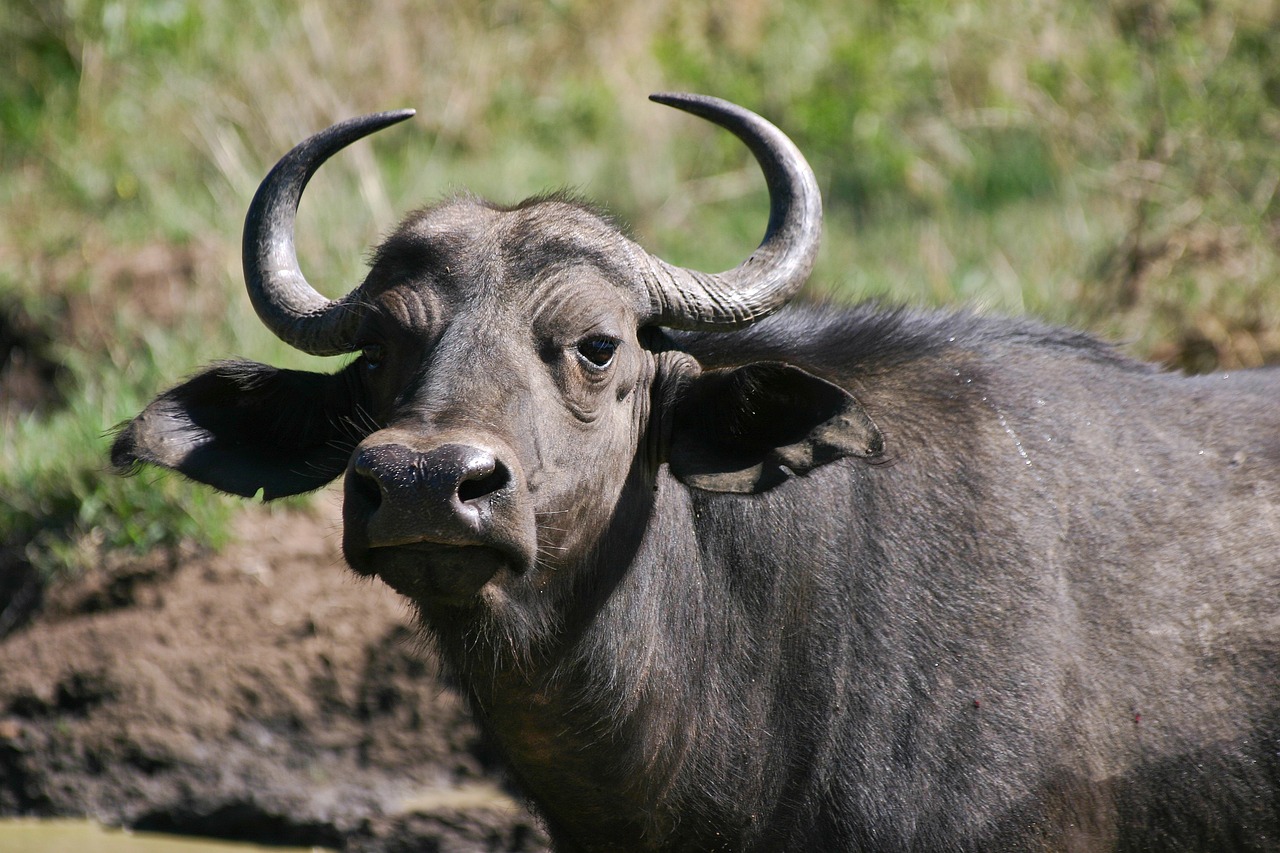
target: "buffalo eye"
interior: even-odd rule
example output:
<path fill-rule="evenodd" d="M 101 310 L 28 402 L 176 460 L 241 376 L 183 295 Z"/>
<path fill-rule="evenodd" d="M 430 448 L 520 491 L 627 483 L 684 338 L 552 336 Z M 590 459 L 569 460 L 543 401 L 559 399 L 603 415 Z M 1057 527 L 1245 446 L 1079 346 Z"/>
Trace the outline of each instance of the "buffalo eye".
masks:
<path fill-rule="evenodd" d="M 585 339 L 577 344 L 576 348 L 579 359 L 589 368 L 595 370 L 602 370 L 609 367 L 619 344 L 618 340 L 608 337 L 598 336 Z"/>
<path fill-rule="evenodd" d="M 385 351 L 383 346 L 379 344 L 367 344 L 361 348 L 361 355 L 368 370 L 376 370 L 381 364 L 385 356 Z"/>

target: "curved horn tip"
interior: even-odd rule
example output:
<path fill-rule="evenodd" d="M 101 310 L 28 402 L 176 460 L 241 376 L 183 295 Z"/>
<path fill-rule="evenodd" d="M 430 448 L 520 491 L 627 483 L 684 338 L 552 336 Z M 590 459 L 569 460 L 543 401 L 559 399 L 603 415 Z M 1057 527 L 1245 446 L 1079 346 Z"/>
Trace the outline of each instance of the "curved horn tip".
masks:
<path fill-rule="evenodd" d="M 334 152 L 353 143 L 357 140 L 393 125 L 404 121 L 416 115 L 416 109 L 404 109 L 385 111 L 352 117 L 336 123 L 299 144 L 294 150 L 303 148 L 309 144 L 322 139 L 334 146 Z"/>
<path fill-rule="evenodd" d="M 392 110 L 376 114 L 381 117 L 385 117 L 390 124 L 408 119 L 416 115 L 416 109 L 412 108 L 402 108 L 400 109 Z"/>
<path fill-rule="evenodd" d="M 695 97 L 701 97 L 690 93 L 666 92 L 657 92 L 649 95 L 649 100 L 654 102 L 668 105 L 686 98 Z"/>
<path fill-rule="evenodd" d="M 713 107 L 743 109 L 731 102 L 713 96 L 691 93 L 667 92 L 649 94 L 649 100 L 653 102 L 683 110 L 687 112 L 697 112 L 700 107 Z"/>
<path fill-rule="evenodd" d="M 361 126 L 364 131 L 363 135 L 377 131 L 406 120 L 416 115 L 416 110 L 411 108 L 399 109 L 375 113 L 355 118 L 339 124 L 352 124 Z"/>

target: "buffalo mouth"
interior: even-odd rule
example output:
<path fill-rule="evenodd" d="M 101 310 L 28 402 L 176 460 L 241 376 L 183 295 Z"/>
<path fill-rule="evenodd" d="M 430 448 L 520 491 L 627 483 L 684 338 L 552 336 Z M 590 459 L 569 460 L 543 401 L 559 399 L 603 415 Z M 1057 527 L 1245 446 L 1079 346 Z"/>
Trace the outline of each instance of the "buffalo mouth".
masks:
<path fill-rule="evenodd" d="M 355 571 L 364 575 L 376 575 L 397 592 L 417 602 L 462 606 L 474 603 L 483 587 L 500 572 L 516 570 L 512 557 L 498 548 L 480 545 L 460 546 L 427 542 L 401 545 L 369 548 L 357 554 L 347 553 L 347 560 Z"/>

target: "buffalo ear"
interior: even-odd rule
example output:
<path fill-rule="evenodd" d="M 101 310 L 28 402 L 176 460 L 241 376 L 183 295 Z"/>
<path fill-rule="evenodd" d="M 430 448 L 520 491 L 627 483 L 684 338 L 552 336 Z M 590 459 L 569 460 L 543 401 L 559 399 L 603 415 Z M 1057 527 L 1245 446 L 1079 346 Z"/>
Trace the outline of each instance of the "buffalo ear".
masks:
<path fill-rule="evenodd" d="M 111 450 L 112 465 L 124 473 L 143 463 L 159 465 L 226 492 L 252 498 L 261 489 L 266 500 L 318 489 L 344 471 L 352 449 L 364 435 L 353 426 L 359 422 L 351 367 L 332 375 L 280 369 L 249 362 L 227 362 L 218 364 L 156 398 L 142 413 L 120 428 Z"/>
<path fill-rule="evenodd" d="M 682 483 L 713 492 L 758 493 L 778 485 L 793 476 L 848 456 L 870 458 L 883 453 L 883 435 L 855 398 L 839 387 L 792 365 L 761 361 L 730 370 L 705 372 L 688 380 L 673 412 L 668 457 L 669 469 Z"/>

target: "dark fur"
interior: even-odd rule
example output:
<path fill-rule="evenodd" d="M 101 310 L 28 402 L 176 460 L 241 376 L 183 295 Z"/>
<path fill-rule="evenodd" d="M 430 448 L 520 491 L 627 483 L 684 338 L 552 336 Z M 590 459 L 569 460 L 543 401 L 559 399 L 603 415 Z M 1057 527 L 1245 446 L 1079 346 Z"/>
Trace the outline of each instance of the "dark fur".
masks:
<path fill-rule="evenodd" d="M 1191 379 L 1157 372 L 1086 336 L 1028 322 L 863 308 L 791 309 L 733 335 L 640 331 L 638 359 L 651 366 L 652 383 L 634 389 L 642 416 L 632 459 L 582 461 L 577 476 L 606 462 L 622 466 L 616 502 L 583 489 L 576 512 L 605 514 L 591 549 L 564 563 L 544 548 L 528 573 L 546 576 L 534 592 L 515 585 L 505 607 L 479 611 L 412 597 L 482 725 L 544 815 L 560 849 L 959 851 L 1280 850 L 1280 571 L 1280 375 L 1264 371 Z M 514 449 L 553 400 L 528 400 L 529 377 L 547 369 L 485 324 L 442 320 L 508 299 L 499 288 L 582 252 L 571 225 L 546 228 L 537 206 L 507 211 L 533 217 L 498 246 L 522 239 L 528 251 L 477 255 L 472 214 L 448 206 L 421 214 L 377 253 L 368 293 L 417 274 L 434 298 L 403 309 L 418 343 L 393 402 L 379 404 L 356 365 L 328 379 L 300 380 L 259 367 L 223 368 L 169 392 L 121 433 L 113 459 L 162 463 L 225 489 L 281 491 L 341 474 L 347 448 L 393 420 L 403 430 L 489 430 Z M 709 439 L 728 456 L 767 456 L 754 494 L 695 489 L 668 456 L 673 441 Z M 746 403 L 704 405 L 729 374 L 696 372 L 762 363 L 793 365 L 813 376 L 770 369 L 761 376 L 794 376 L 822 400 L 787 423 L 786 388 L 764 389 L 765 415 Z M 831 416 L 829 385 L 868 419 L 838 451 L 805 438 L 813 422 Z M 292 429 L 319 452 L 302 478 L 295 462 L 241 481 Z M 768 457 L 774 444 L 795 442 L 815 465 L 791 478 Z M 415 243 L 413 223 L 435 217 L 455 229 L 449 239 Z M 284 409 L 294 414 L 253 439 L 235 422 Z M 157 450 L 174 434 L 196 449 L 195 462 Z M 612 250 L 583 261 L 607 272 Z M 537 524 L 579 524 L 576 513 Z M 238 480 L 217 480 L 229 464 Z"/>
<path fill-rule="evenodd" d="M 678 335 L 671 342 L 710 365 L 772 359 L 796 362 L 853 390 L 886 434 L 887 464 L 843 462 L 756 496 L 718 495 L 687 489 L 659 470 L 653 483 L 643 475 L 618 513 L 623 553 L 611 555 L 568 620 L 577 632 L 528 675 L 536 693 L 553 697 L 555 764 L 517 772 L 534 791 L 565 792 L 549 809 L 553 825 L 589 820 L 633 850 L 642 828 L 651 844 L 677 849 L 838 850 L 1274 850 L 1280 845 L 1276 627 L 1280 428 L 1274 373 L 1191 379 L 1158 373 L 1087 337 L 1024 322 L 863 310 L 790 311 L 736 336 Z M 492 733 L 527 726 L 524 691 L 473 676 L 468 681 L 478 714 Z M 468 648 L 447 631 L 437 633 L 454 665 L 469 668 Z M 1180 629 L 1153 637 L 1152 626 Z"/>

